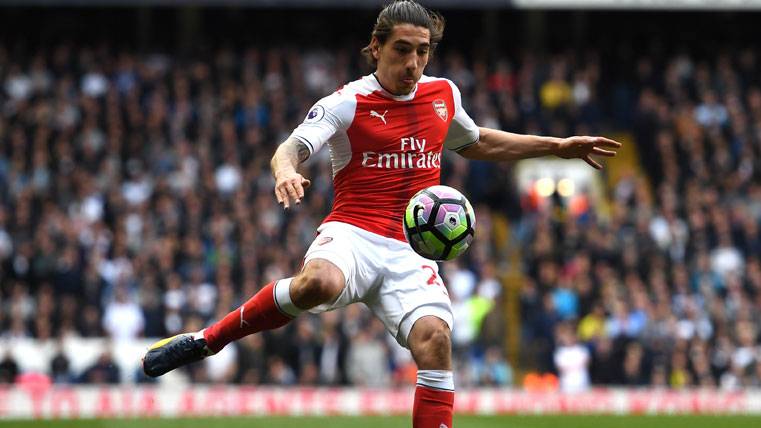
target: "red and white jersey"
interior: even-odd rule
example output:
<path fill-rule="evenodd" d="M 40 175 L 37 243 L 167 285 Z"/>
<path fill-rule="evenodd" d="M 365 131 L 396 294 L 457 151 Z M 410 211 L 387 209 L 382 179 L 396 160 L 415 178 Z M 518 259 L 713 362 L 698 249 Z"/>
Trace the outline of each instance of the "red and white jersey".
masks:
<path fill-rule="evenodd" d="M 313 154 L 324 145 L 328 144 L 332 164 L 335 198 L 331 212 L 323 222 L 338 221 L 350 224 L 380 235 L 404 241 L 402 222 L 405 207 L 411 197 L 419 190 L 440 183 L 441 156 L 443 148 L 459 150 L 478 141 L 479 135 L 478 127 L 462 108 L 460 91 L 450 80 L 423 76 L 411 94 L 396 96 L 383 89 L 374 75 L 368 75 L 343 87 L 317 102 L 310 110 L 302 124 L 295 129 L 291 136 L 305 143 Z"/>

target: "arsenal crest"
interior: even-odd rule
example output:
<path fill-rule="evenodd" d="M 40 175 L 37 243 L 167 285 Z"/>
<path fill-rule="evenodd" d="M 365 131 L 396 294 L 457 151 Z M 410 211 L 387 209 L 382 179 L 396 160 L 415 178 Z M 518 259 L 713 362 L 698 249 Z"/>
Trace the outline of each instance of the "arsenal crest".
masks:
<path fill-rule="evenodd" d="M 334 239 L 331 237 L 323 237 L 318 240 L 317 245 L 321 246 L 328 243 L 332 241 Z"/>
<path fill-rule="evenodd" d="M 432 104 L 434 109 L 437 114 L 442 120 L 446 122 L 448 118 L 448 110 L 445 101 L 440 99 L 436 99 Z"/>

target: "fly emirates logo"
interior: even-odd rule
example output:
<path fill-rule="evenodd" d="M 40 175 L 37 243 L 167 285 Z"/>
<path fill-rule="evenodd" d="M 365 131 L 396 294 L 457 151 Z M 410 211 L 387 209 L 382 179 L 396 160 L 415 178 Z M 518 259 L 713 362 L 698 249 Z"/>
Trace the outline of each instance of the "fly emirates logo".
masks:
<path fill-rule="evenodd" d="M 363 152 L 362 166 L 369 168 L 383 168 L 387 169 L 440 168 L 441 164 L 441 152 L 425 152 L 426 140 L 412 137 L 400 138 L 401 152 L 379 152 L 367 151 Z"/>

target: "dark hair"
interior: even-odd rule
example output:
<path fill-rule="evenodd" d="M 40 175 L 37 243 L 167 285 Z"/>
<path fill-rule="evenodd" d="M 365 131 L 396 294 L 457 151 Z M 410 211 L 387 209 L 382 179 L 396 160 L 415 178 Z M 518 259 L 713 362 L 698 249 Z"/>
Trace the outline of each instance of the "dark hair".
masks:
<path fill-rule="evenodd" d="M 428 9 L 416 2 L 411 0 L 396 0 L 383 8 L 379 14 L 371 35 L 371 42 L 373 37 L 377 38 L 381 45 L 386 42 L 395 25 L 402 24 L 409 24 L 427 28 L 430 33 L 431 55 L 443 35 L 445 24 L 443 16 L 437 12 Z M 371 66 L 377 66 L 377 60 L 373 57 L 370 43 L 360 51 Z"/>

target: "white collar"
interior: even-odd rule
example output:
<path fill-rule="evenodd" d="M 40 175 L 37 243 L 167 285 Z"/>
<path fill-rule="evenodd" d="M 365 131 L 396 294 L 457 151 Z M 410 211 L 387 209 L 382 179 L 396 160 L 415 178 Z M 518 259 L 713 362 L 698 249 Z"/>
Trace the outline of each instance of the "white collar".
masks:
<path fill-rule="evenodd" d="M 414 99 L 416 92 L 418 88 L 418 82 L 410 93 L 402 95 L 395 95 L 386 90 L 380 83 L 375 73 L 372 73 L 368 76 L 365 77 L 368 78 L 372 81 L 373 85 L 376 86 L 376 90 L 380 91 L 385 97 L 390 98 L 396 101 L 409 101 Z"/>

